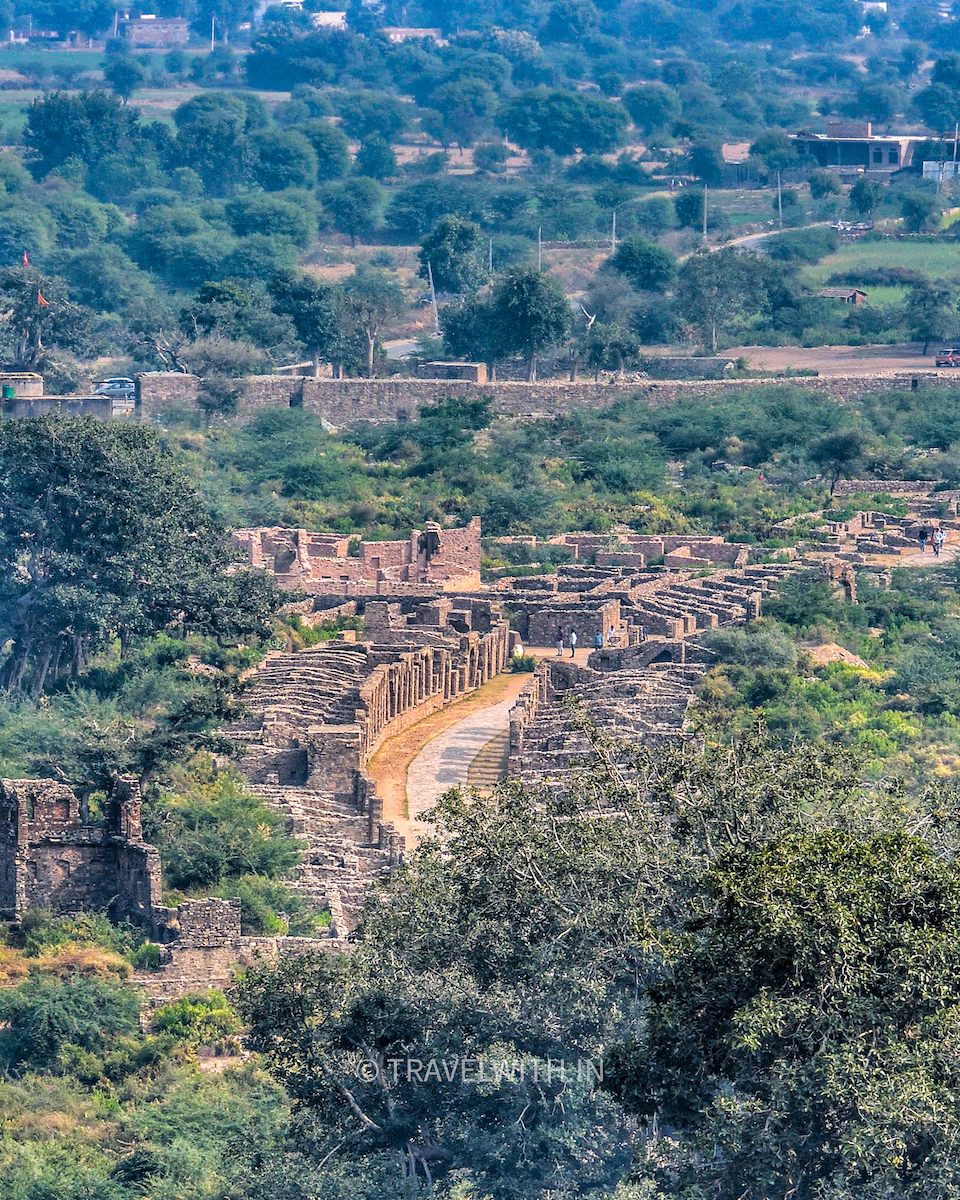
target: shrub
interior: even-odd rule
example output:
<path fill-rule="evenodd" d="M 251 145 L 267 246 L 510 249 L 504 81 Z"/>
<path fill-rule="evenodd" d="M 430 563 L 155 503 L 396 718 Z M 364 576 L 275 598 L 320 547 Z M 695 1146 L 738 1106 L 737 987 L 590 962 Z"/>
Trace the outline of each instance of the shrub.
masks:
<path fill-rule="evenodd" d="M 100 1051 L 118 1034 L 131 1034 L 137 1031 L 140 1001 L 134 992 L 114 981 L 74 975 L 62 981 L 36 976 L 0 995 L 0 1024 L 5 1025 L 0 1036 L 0 1058 L 11 1071 L 49 1067 L 68 1044 L 93 1052 Z"/>

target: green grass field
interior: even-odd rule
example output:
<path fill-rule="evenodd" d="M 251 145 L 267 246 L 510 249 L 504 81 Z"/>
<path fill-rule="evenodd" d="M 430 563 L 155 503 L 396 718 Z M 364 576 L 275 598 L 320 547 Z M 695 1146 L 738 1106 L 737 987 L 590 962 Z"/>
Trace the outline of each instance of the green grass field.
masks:
<path fill-rule="evenodd" d="M 920 271 L 932 278 L 960 279 L 960 243 L 898 241 L 892 240 L 879 242 L 855 242 L 843 244 L 838 251 L 805 272 L 806 279 L 812 286 L 821 286 L 835 273 L 845 273 L 861 268 L 866 270 L 897 267 Z M 880 293 L 899 289 L 878 288 L 874 290 Z M 878 298 L 877 303 L 887 302 Z"/>

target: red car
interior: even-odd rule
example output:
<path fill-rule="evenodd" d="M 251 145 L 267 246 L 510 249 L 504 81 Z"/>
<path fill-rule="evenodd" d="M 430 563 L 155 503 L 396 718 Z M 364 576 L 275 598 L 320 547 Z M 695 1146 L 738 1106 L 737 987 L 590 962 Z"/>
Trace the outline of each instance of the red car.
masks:
<path fill-rule="evenodd" d="M 935 356 L 935 367 L 960 367 L 960 349 L 954 348 L 945 348 L 938 351 Z"/>

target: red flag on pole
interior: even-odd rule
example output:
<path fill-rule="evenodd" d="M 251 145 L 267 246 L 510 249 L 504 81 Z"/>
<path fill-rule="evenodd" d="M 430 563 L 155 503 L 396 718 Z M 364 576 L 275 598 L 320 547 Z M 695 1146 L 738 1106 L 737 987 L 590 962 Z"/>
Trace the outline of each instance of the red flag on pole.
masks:
<path fill-rule="evenodd" d="M 38 288 L 38 301 L 37 299 L 38 306 L 48 307 L 50 303 L 44 299 L 42 294 Z"/>
<path fill-rule="evenodd" d="M 29 260 L 28 255 L 26 251 L 24 251 L 23 258 L 23 265 L 27 268 L 29 265 Z"/>

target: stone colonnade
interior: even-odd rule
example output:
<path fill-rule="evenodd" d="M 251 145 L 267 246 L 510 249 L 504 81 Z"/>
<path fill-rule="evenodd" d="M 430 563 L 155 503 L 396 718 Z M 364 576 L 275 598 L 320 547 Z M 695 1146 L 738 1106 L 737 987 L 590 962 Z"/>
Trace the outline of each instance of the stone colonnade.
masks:
<path fill-rule="evenodd" d="M 395 661 L 378 666 L 360 691 L 360 707 L 357 714 L 361 727 L 361 756 L 365 761 L 385 739 L 398 732 L 408 724 L 476 689 L 501 672 L 506 664 L 509 650 L 509 624 L 499 620 L 488 633 L 471 633 L 460 636 L 460 645 L 455 651 L 446 647 L 429 646 L 400 653 Z"/>

